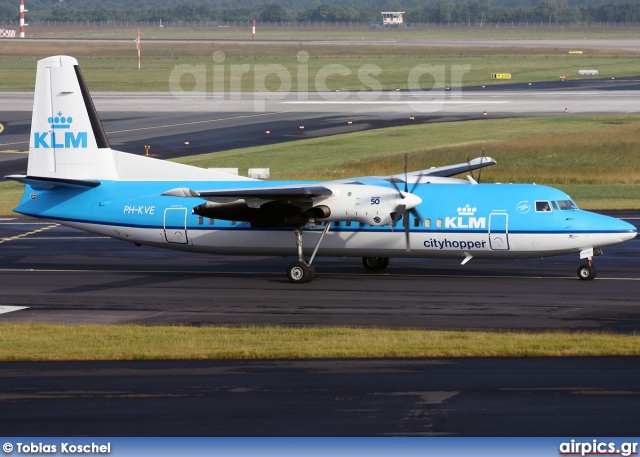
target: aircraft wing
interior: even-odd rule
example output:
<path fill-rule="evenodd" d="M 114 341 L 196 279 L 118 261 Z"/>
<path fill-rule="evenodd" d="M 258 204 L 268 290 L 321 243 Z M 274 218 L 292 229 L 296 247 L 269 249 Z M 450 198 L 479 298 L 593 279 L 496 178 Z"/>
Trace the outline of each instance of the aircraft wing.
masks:
<path fill-rule="evenodd" d="M 467 162 L 439 167 L 434 167 L 429 169 L 416 171 L 407 173 L 407 178 L 425 176 L 450 177 L 462 173 L 468 172 L 477 169 L 497 164 L 495 160 L 489 157 L 480 157 Z M 391 176 L 391 179 L 396 179 L 404 183 L 405 174 L 402 173 Z"/>
<path fill-rule="evenodd" d="M 299 186 L 283 186 L 254 188 L 195 191 L 198 196 L 205 199 L 212 200 L 221 198 L 252 199 L 268 199 L 273 200 L 304 199 L 330 196 L 334 193 L 326 187 L 313 185 L 303 185 Z"/>

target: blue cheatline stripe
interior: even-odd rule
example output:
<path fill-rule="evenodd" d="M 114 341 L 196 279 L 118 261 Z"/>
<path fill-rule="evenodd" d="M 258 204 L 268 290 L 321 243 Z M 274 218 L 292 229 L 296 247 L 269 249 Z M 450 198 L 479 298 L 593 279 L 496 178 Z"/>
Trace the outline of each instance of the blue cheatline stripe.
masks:
<path fill-rule="evenodd" d="M 567 235 L 574 234 L 602 234 L 633 233 L 633 230 L 551 230 L 547 231 L 541 230 L 510 230 L 507 235 L 536 235 L 563 234 Z M 253 228 L 248 224 L 243 224 L 239 222 L 234 226 L 209 225 L 207 222 L 201 225 L 187 225 L 187 230 L 209 231 L 210 230 L 233 230 L 290 231 L 292 227 L 265 227 Z M 69 222 L 108 226 L 145 229 L 164 229 L 165 225 L 156 225 L 125 223 L 106 221 L 98 221 L 83 219 L 53 217 L 47 219 L 63 222 Z M 477 234 L 488 235 L 488 230 L 453 230 L 449 229 L 441 230 L 412 227 L 410 231 L 417 234 L 437 234 L 441 235 L 454 234 Z M 336 227 L 333 223 L 330 232 L 349 232 L 388 233 L 392 232 L 389 226 L 384 226 L 379 228 L 365 227 Z M 404 233 L 404 227 L 396 227 L 393 232 L 396 233 Z M 47 218 L 48 217 L 36 214 L 23 213 L 29 216 Z M 185 228 L 181 225 L 175 226 L 171 225 L 166 228 Z M 321 224 L 312 231 L 320 231 Z"/>

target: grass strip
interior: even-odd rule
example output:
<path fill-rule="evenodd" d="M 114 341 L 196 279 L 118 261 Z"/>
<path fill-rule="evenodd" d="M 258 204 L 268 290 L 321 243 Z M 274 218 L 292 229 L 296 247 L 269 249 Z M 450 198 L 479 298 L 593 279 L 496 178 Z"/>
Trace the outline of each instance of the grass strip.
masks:
<path fill-rule="evenodd" d="M 475 357 L 605 356 L 640 356 L 640 336 L 603 333 L 531 332 L 440 331 L 334 327 L 293 328 L 274 326 L 227 327 L 148 326 L 132 325 L 72 325 L 33 323 L 0 323 L 0 361 L 123 360 L 156 360 L 267 359 L 358 358 Z"/>
<path fill-rule="evenodd" d="M 251 92 L 263 90 L 275 91 L 322 90 L 364 90 L 413 89 L 465 85 L 520 83 L 557 80 L 562 76 L 572 79 L 589 79 L 593 76 L 579 76 L 579 69 L 599 69 L 599 77 L 637 76 L 640 56 L 637 52 L 604 49 L 586 50 L 580 56 L 570 55 L 566 49 L 552 48 L 407 46 L 385 45 L 375 46 L 355 44 L 348 46 L 302 43 L 273 44 L 195 43 L 145 43 L 142 70 L 137 70 L 137 59 L 128 43 L 110 42 L 41 42 L 36 46 L 22 42 L 4 43 L 0 42 L 0 91 L 32 91 L 37 60 L 54 54 L 68 54 L 78 59 L 91 91 L 175 91 L 178 83 L 181 89 L 188 92 L 196 88 L 196 77 L 190 73 L 173 72 L 180 65 L 187 65 L 198 74 L 198 90 L 217 90 Z M 426 72 L 417 80 L 409 76 L 413 70 L 424 64 L 434 66 L 434 77 Z M 512 80 L 491 80 L 491 73 L 511 73 Z M 214 53 L 218 56 L 216 71 L 223 70 L 224 80 L 218 75 L 214 87 Z M 301 75 L 307 75 L 304 86 L 298 87 Z M 309 58 L 299 59 L 300 51 Z M 334 73 L 337 64 L 341 74 Z"/>
<path fill-rule="evenodd" d="M 637 38 L 637 26 L 620 27 L 617 23 L 609 26 L 592 23 L 582 26 L 575 25 L 551 27 L 533 23 L 503 22 L 481 27 L 464 23 L 434 23 L 424 27 L 397 28 L 371 28 L 367 25 L 358 27 L 353 22 L 349 28 L 342 23 L 333 25 L 316 22 L 297 22 L 288 27 L 272 27 L 259 22 L 257 28 L 257 38 L 261 40 L 418 40 L 496 40 L 519 39 L 531 40 L 586 39 L 592 40 Z M 249 40 L 250 32 L 247 23 L 205 22 L 191 21 L 188 26 L 165 25 L 161 28 L 150 24 L 141 26 L 141 35 L 144 46 L 154 39 L 186 39 Z M 90 38 L 135 39 L 137 25 L 121 26 L 95 25 L 88 22 L 53 26 L 52 20 L 49 27 L 44 22 L 31 24 L 28 30 L 28 36 L 32 38 Z"/>
<path fill-rule="evenodd" d="M 403 154 L 409 154 L 409 169 L 415 170 L 465 161 L 466 153 L 471 157 L 479 156 L 482 148 L 499 164 L 482 172 L 484 182 L 532 182 L 554 184 L 640 184 L 640 115 L 610 115 L 605 116 L 584 116 L 496 119 L 399 126 L 295 141 L 287 143 L 231 150 L 176 159 L 180 163 L 203 167 L 239 167 L 242 174 L 250 167 L 271 167 L 271 179 L 336 179 L 357 176 L 382 175 L 403 172 Z"/>

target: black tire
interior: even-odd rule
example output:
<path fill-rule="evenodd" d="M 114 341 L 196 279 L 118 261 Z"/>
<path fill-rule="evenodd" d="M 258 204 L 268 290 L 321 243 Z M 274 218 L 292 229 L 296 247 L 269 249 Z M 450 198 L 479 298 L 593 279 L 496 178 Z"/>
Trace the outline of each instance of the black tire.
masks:
<path fill-rule="evenodd" d="M 363 265 L 367 270 L 372 271 L 377 271 L 384 270 L 389 264 L 389 257 L 363 257 L 362 260 Z"/>
<path fill-rule="evenodd" d="M 305 283 L 311 281 L 312 277 L 311 269 L 309 267 L 306 263 L 297 261 L 290 264 L 287 270 L 287 274 L 289 281 L 296 284 L 300 284 Z"/>
<path fill-rule="evenodd" d="M 595 278 L 597 274 L 595 267 L 592 265 L 584 264 L 586 265 L 581 265 L 578 269 L 577 273 L 580 280 L 591 280 Z"/>

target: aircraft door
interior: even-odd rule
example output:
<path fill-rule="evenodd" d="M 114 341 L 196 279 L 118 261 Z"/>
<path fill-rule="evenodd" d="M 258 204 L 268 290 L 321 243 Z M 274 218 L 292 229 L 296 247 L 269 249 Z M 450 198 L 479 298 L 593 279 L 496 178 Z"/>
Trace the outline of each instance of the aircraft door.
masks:
<path fill-rule="evenodd" d="M 188 243 L 186 223 L 187 221 L 187 208 L 166 208 L 164 214 L 164 228 L 165 238 L 168 243 L 184 244 Z"/>
<path fill-rule="evenodd" d="M 508 229 L 508 213 L 491 213 L 489 219 L 489 242 L 492 250 L 509 250 Z"/>

